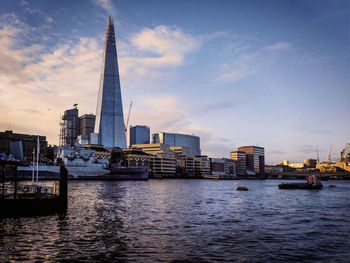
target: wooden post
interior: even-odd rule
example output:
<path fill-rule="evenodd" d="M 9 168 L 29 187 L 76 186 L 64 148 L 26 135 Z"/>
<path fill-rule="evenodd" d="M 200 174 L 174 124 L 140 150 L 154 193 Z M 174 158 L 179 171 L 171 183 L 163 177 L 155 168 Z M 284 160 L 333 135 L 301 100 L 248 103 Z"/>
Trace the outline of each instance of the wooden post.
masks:
<path fill-rule="evenodd" d="M 2 195 L 4 198 L 5 190 L 5 165 L 1 165 L 1 169 L 2 175 L 1 173 L 2 185 Z"/>
<path fill-rule="evenodd" d="M 66 207 L 67 207 L 68 201 L 68 172 L 64 165 L 62 163 L 60 166 L 60 172 L 59 191 L 59 199 L 60 199 L 63 206 Z"/>
<path fill-rule="evenodd" d="M 15 167 L 15 171 L 14 184 L 14 199 L 17 199 L 17 165 L 13 166 Z"/>

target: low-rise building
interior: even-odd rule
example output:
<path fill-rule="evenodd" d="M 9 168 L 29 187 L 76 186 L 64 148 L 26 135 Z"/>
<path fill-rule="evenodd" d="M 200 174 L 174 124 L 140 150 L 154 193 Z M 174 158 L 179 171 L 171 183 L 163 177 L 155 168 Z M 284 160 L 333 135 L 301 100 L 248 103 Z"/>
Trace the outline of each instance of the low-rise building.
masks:
<path fill-rule="evenodd" d="M 231 179 L 236 177 L 236 164 L 234 160 L 225 158 L 210 158 L 211 175 L 214 177 L 221 178 L 226 179 L 224 178 Z"/>
<path fill-rule="evenodd" d="M 176 168 L 177 164 L 174 152 L 170 150 L 169 145 L 160 143 L 156 143 L 154 144 L 135 144 L 130 147 L 132 148 L 139 149 L 148 154 L 150 154 L 150 164 L 149 166 L 151 170 L 150 172 L 151 176 L 158 177 L 176 177 Z"/>
<path fill-rule="evenodd" d="M 12 150 L 18 152 L 19 149 L 19 154 L 23 154 L 23 161 L 33 161 L 33 149 L 36 153 L 37 145 L 38 138 L 39 136 L 40 154 L 40 159 L 47 156 L 47 145 L 46 136 L 44 136 L 25 134 L 15 133 L 11 130 L 7 130 L 4 132 L 0 132 L 0 153 L 3 153 L 7 155 L 11 154 L 11 144 L 12 146 Z M 22 150 L 22 153 L 20 151 L 20 146 Z"/>
<path fill-rule="evenodd" d="M 188 147 L 179 146 L 170 147 L 170 149 L 176 154 L 175 156 L 177 160 L 177 172 L 179 176 L 188 177 L 202 177 L 206 175 L 210 174 L 210 164 L 209 160 L 207 156 L 199 156 L 201 155 L 195 156 L 191 155 Z"/>
<path fill-rule="evenodd" d="M 210 158 L 211 174 L 213 176 L 218 178 L 223 177 L 226 175 L 225 164 L 225 160 L 222 158 Z"/>

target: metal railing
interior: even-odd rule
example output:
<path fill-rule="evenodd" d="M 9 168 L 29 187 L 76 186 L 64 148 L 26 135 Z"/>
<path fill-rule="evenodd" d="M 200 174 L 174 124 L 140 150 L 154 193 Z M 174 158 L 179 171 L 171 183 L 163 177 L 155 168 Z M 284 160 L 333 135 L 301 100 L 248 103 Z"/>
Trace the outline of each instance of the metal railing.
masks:
<path fill-rule="evenodd" d="M 14 199 L 37 198 L 57 198 L 59 195 L 59 183 L 55 182 L 50 186 L 46 185 L 32 184 L 17 184 L 17 187 L 14 183 L 10 182 L 6 182 L 6 183 L 0 186 L 0 198 L 5 199 Z"/>

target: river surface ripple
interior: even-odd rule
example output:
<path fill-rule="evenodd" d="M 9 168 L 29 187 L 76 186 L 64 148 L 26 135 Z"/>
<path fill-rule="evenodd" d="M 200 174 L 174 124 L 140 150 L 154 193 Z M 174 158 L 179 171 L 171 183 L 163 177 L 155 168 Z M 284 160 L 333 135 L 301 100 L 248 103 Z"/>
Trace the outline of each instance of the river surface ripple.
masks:
<path fill-rule="evenodd" d="M 69 206 L 67 213 L 49 216 L 8 219 L 0 219 L 0 262 L 33 261 L 44 262 L 69 262 L 73 261 L 86 262 L 177 262 L 181 261 L 198 262 L 346 262 L 350 257 L 350 181 L 333 181 L 323 182 L 324 186 L 323 190 L 279 190 L 278 185 L 281 181 L 274 180 L 256 181 L 244 180 L 234 181 L 191 180 L 161 180 L 112 182 L 94 181 L 69 181 Z M 246 186 L 250 190 L 245 192 L 236 190 L 237 186 Z M 329 183 L 337 186 L 329 189 Z"/>

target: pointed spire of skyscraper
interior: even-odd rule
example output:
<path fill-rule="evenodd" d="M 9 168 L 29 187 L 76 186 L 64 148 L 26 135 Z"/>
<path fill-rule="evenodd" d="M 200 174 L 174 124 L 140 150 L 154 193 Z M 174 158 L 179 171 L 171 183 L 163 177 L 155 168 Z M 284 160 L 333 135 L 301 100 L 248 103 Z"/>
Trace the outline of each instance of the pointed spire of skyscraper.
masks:
<path fill-rule="evenodd" d="M 114 22 L 112 17 L 110 16 L 109 15 L 108 24 L 109 25 L 114 25 Z"/>
<path fill-rule="evenodd" d="M 103 56 L 99 90 L 95 126 L 95 133 L 99 133 L 99 144 L 100 144 L 106 147 L 115 147 L 126 148 L 126 139 L 124 129 L 124 120 L 122 102 L 120 84 L 115 38 L 113 18 L 109 17 L 106 27 L 106 31 Z"/>

